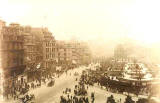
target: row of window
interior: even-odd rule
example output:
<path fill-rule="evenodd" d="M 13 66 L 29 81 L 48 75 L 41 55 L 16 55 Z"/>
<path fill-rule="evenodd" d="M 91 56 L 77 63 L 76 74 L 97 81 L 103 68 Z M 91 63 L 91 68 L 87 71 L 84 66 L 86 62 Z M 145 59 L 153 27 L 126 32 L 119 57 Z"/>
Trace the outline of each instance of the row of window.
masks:
<path fill-rule="evenodd" d="M 55 54 L 46 54 L 46 59 L 51 59 L 55 58 Z"/>
<path fill-rule="evenodd" d="M 24 42 L 27 43 L 34 43 L 34 41 L 30 39 L 24 39 Z"/>
<path fill-rule="evenodd" d="M 65 49 L 53 48 L 46 48 L 46 52 L 53 52 L 57 51 L 64 52 L 62 51 L 67 52 L 73 52 L 69 49 Z"/>
<path fill-rule="evenodd" d="M 24 40 L 22 36 L 12 35 L 1 35 L 0 39 L 2 40 L 9 41 L 21 41 L 22 42 Z"/>
<path fill-rule="evenodd" d="M 3 43 L 2 46 L 2 48 L 6 50 L 6 49 L 11 50 L 18 50 L 23 49 L 23 44 L 21 43 Z"/>
<path fill-rule="evenodd" d="M 35 52 L 36 50 L 37 49 L 33 46 L 27 46 L 26 49 L 27 52 Z"/>
<path fill-rule="evenodd" d="M 58 55 L 52 54 L 46 54 L 46 59 L 54 59 L 55 57 L 62 58 L 69 58 L 74 57 L 78 58 L 80 57 L 76 55 L 66 54 L 62 54 L 58 53 Z"/>
<path fill-rule="evenodd" d="M 46 47 L 56 46 L 55 45 L 55 43 L 51 42 L 53 43 L 47 42 L 46 43 Z"/>
<path fill-rule="evenodd" d="M 27 57 L 31 60 L 35 60 L 35 54 L 27 54 Z"/>
<path fill-rule="evenodd" d="M 11 67 L 23 65 L 23 59 L 21 58 L 13 58 L 11 59 L 10 57 L 10 59 L 3 61 L 2 62 L 2 67 L 7 68 L 7 67 Z"/>
<path fill-rule="evenodd" d="M 46 67 L 46 68 L 51 67 L 53 64 L 49 62 L 47 62 L 45 63 Z"/>
<path fill-rule="evenodd" d="M 70 49 L 66 48 L 68 49 L 64 48 L 52 48 L 46 47 L 46 52 L 52 52 L 57 51 L 64 52 L 62 51 L 67 52 L 78 52 L 78 50 L 74 48 L 75 49 Z"/>
<path fill-rule="evenodd" d="M 54 48 L 46 48 L 46 52 L 55 52 L 56 49 Z"/>

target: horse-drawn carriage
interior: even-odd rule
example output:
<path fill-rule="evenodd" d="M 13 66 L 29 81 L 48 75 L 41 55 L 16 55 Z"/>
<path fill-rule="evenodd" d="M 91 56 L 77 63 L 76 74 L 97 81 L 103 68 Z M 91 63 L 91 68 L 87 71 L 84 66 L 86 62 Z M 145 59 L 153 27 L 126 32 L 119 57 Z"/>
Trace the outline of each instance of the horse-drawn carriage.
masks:
<path fill-rule="evenodd" d="M 74 76 L 78 76 L 79 74 L 80 73 L 76 72 L 75 71 Z"/>
<path fill-rule="evenodd" d="M 29 94 L 31 95 L 27 94 L 25 95 L 20 95 L 19 98 L 19 103 L 35 103 L 35 98 L 34 94 Z"/>
<path fill-rule="evenodd" d="M 47 85 L 48 87 L 52 87 L 55 83 L 55 80 L 51 79 L 49 83 Z"/>

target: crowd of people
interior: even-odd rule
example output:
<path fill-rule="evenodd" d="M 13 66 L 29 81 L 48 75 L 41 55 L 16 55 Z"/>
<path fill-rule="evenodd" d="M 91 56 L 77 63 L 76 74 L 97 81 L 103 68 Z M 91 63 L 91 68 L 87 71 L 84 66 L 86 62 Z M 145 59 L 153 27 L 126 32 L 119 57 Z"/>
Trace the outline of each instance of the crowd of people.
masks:
<path fill-rule="evenodd" d="M 72 92 L 71 88 L 66 88 L 64 92 L 63 90 L 63 94 L 64 95 L 60 96 L 60 103 L 94 103 L 95 101 L 95 93 L 93 92 L 90 93 L 92 94 L 88 94 L 88 88 L 91 86 L 93 86 L 96 80 L 91 76 L 89 76 L 86 72 L 83 72 L 82 76 L 81 74 L 81 77 L 78 82 L 78 85 L 75 85 L 73 92 Z M 126 101 L 122 102 L 121 98 L 118 100 L 114 98 L 114 95 L 112 95 L 106 98 L 106 103 L 147 103 L 141 100 L 138 100 L 137 102 L 133 100 L 131 96 L 128 95 L 125 100 Z"/>
<path fill-rule="evenodd" d="M 31 99 L 35 99 L 35 98 L 34 94 L 29 94 L 29 91 L 40 87 L 42 86 L 40 85 L 53 86 L 55 81 L 54 79 L 55 75 L 54 73 L 50 74 L 44 74 L 39 77 L 40 78 L 35 78 L 36 76 L 34 78 L 33 77 L 31 81 L 28 81 L 27 78 L 26 78 L 23 76 L 19 76 L 19 77 L 8 80 L 5 81 L 4 86 L 4 92 L 3 92 L 4 94 L 3 95 L 5 100 L 7 100 L 14 99 L 15 101 L 19 100 L 17 101 L 22 101 L 22 103 L 26 103 L 26 101 L 30 101 Z"/>
<path fill-rule="evenodd" d="M 30 94 L 30 95 L 27 94 L 23 97 L 18 98 L 23 102 L 21 103 L 28 103 L 26 102 L 31 101 L 35 100 L 35 98 L 34 94 Z"/>
<path fill-rule="evenodd" d="M 76 77 L 76 82 L 77 80 L 78 84 L 74 86 L 74 90 L 73 91 L 69 88 L 66 88 L 64 92 L 63 90 L 63 94 L 64 95 L 60 96 L 60 103 L 94 103 L 95 97 L 94 98 L 94 94 L 92 91 L 91 96 L 89 100 L 89 95 L 87 91 L 88 90 L 88 86 L 86 85 L 85 85 L 83 76 L 81 76 L 81 79 L 80 77 L 79 82 L 77 78 Z M 74 73 L 76 74 L 75 76 L 79 75 L 78 73 Z"/>
<path fill-rule="evenodd" d="M 117 93 L 121 93 L 122 95 L 125 90 L 118 84 L 114 84 L 116 83 L 111 81 L 113 81 L 113 78 L 106 77 L 100 73 L 98 75 L 98 71 L 95 72 L 90 70 L 86 70 L 88 71 L 83 71 L 82 75 L 81 75 L 80 79 L 77 79 L 76 77 L 76 81 L 78 81 L 77 86 L 76 84 L 73 91 L 71 88 L 66 88 L 63 92 L 62 96 L 60 96 L 60 103 L 94 103 L 95 101 L 95 93 L 93 92 L 90 94 L 88 94 L 88 90 L 89 86 L 94 86 L 95 83 L 99 85 L 100 87 L 105 86 L 107 91 Z M 34 80 L 30 82 L 29 82 L 23 77 L 20 78 L 20 80 L 16 80 L 12 79 L 13 80 L 8 81 L 7 85 L 4 86 L 4 97 L 7 99 L 13 98 L 15 100 L 20 100 L 23 102 L 21 103 L 26 103 L 26 101 L 30 101 L 36 97 L 32 94 L 28 94 L 28 90 L 29 91 L 36 88 L 41 87 L 42 84 L 47 84 L 47 86 L 51 86 L 54 85 L 54 79 L 52 78 L 56 76 L 51 73 L 49 74 L 42 74 L 40 79 L 36 78 L 34 78 Z M 106 103 L 122 103 L 121 97 L 118 101 L 116 99 L 115 101 L 114 95 L 110 95 L 112 96 L 106 98 Z M 128 95 L 126 98 L 124 103 L 147 103 L 142 100 L 138 100 L 137 102 L 134 101 L 131 96 Z M 79 75 L 76 71 L 74 74 L 74 76 L 78 76 Z M 66 75 L 68 75 L 67 71 L 65 71 Z M 133 88 L 133 92 L 135 88 Z M 128 87 L 130 86 L 125 86 Z M 144 90 L 147 91 L 149 90 Z M 70 73 L 69 75 L 71 75 Z"/>
<path fill-rule="evenodd" d="M 89 103 L 89 101 L 88 97 L 84 96 L 77 96 L 75 95 L 73 96 L 69 94 L 66 96 L 61 96 L 60 99 L 60 103 Z M 66 95 L 66 94 L 65 93 L 65 95 Z"/>
<path fill-rule="evenodd" d="M 143 93 L 141 94 L 148 93 L 150 91 L 149 88 L 146 87 L 138 88 L 128 85 L 122 84 L 121 83 L 116 81 L 118 79 L 111 76 L 106 75 L 105 76 L 103 71 L 103 73 L 98 70 L 95 71 L 90 69 L 85 71 L 84 72 L 82 75 L 83 80 L 86 85 L 94 86 L 92 85 L 97 84 L 102 88 L 103 87 L 105 87 L 108 92 L 116 93 L 117 95 L 117 93 L 123 95 L 127 95 L 127 96 L 124 103 L 150 103 L 145 101 L 149 100 L 147 99 L 138 98 L 138 101 L 134 101 L 130 95 L 128 94 L 136 94 L 134 95 L 138 97 L 138 94 Z M 121 97 L 119 100 L 115 101 L 117 100 L 115 100 L 113 95 L 111 95 L 111 96 L 107 98 L 107 102 L 105 103 L 122 103 Z"/>
<path fill-rule="evenodd" d="M 86 88 L 85 89 L 84 85 L 78 84 L 79 85 L 75 85 L 75 87 L 73 93 L 72 93 L 70 88 L 66 88 L 66 90 L 64 91 L 62 96 L 60 96 L 60 103 L 89 103 L 89 99 L 87 93 L 88 95 Z"/>

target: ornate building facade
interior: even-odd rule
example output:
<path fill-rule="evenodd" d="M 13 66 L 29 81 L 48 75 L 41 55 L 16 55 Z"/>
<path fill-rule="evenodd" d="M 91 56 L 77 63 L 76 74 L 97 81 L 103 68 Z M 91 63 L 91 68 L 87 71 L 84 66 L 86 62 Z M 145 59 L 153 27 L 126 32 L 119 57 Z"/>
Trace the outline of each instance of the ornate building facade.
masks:
<path fill-rule="evenodd" d="M 116 60 L 120 60 L 125 61 L 127 58 L 127 52 L 123 46 L 124 45 L 119 44 L 119 46 L 118 44 L 114 51 L 114 57 Z"/>
<path fill-rule="evenodd" d="M 1 29 L 1 36 L 0 34 L 1 42 L 1 49 L 0 47 L 1 58 L 2 68 L 4 72 L 6 77 L 9 76 L 15 76 L 23 72 L 25 68 L 24 59 L 24 47 L 23 49 L 24 42 L 23 33 L 23 29 L 19 24 L 13 23 L 8 26 L 7 27 L 4 23 L 3 26 Z"/>
<path fill-rule="evenodd" d="M 0 50 L 1 58 L 1 66 L 6 74 L 4 75 L 9 76 L 15 76 L 21 73 L 26 69 L 27 70 L 34 69 L 39 64 L 41 64 L 41 68 L 42 68 L 46 69 L 56 67 L 54 66 L 59 65 L 74 64 L 83 64 L 89 62 L 91 58 L 90 53 L 88 46 L 84 43 L 76 41 L 68 41 L 70 42 L 64 41 L 57 41 L 52 34 L 47 28 L 35 28 L 28 26 L 20 26 L 19 24 L 13 23 L 8 26 L 5 25 L 5 22 L 1 21 L 0 22 L 0 37 L 1 41 L 0 46 L 1 46 Z"/>
<path fill-rule="evenodd" d="M 33 33 L 31 31 L 32 28 L 30 27 L 24 27 L 24 34 L 23 32 L 24 40 L 24 52 L 25 62 L 27 66 L 28 67 L 32 65 L 36 62 L 36 55 L 37 57 L 36 52 L 37 54 L 36 46 L 37 48 L 36 44 L 35 35 L 33 35 Z"/>
<path fill-rule="evenodd" d="M 67 41 L 69 42 L 63 41 L 56 41 L 56 46 L 57 50 L 56 53 L 56 57 L 58 61 L 64 63 L 65 61 L 65 63 L 69 62 L 75 64 L 82 64 L 89 63 L 91 60 L 91 53 L 87 44 L 83 42 L 75 41 Z"/>
<path fill-rule="evenodd" d="M 55 64 L 55 60 L 56 62 L 55 57 L 55 47 L 56 49 L 55 39 L 51 32 L 47 29 L 43 29 L 43 67 L 47 69 L 50 68 L 52 68 Z"/>

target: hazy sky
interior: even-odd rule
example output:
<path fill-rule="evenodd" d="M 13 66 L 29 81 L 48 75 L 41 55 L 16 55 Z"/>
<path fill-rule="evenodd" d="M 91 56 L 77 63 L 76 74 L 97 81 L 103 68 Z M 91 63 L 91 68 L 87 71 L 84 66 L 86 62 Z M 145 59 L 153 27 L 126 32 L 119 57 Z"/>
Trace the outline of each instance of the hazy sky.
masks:
<path fill-rule="evenodd" d="M 51 32 L 52 32 L 56 39 L 67 40 L 71 38 L 77 38 L 80 40 L 89 40 L 90 46 L 96 56 L 98 54 L 102 56 L 107 55 L 113 55 L 113 50 L 116 45 L 122 41 L 130 42 L 134 43 L 133 39 L 140 44 L 147 44 L 147 46 L 153 50 L 152 54 L 160 60 L 160 54 L 159 56 L 160 48 L 160 5 L 160 0 L 0 0 L 0 17 L 8 23 L 13 22 L 17 22 L 23 25 L 30 25 L 34 27 L 48 27 Z"/>
<path fill-rule="evenodd" d="M 129 37 L 146 43 L 151 43 L 160 41 L 160 36 L 159 38 L 160 32 L 159 28 L 160 26 L 160 12 L 159 14 L 160 6 L 160 0 L 0 0 L 0 17 L 8 23 L 13 22 L 17 22 L 23 25 L 31 25 L 35 27 L 48 27 L 53 33 L 57 39 L 68 39 L 73 36 L 78 38 L 82 40 L 97 40 L 106 41 L 110 39 Z"/>

